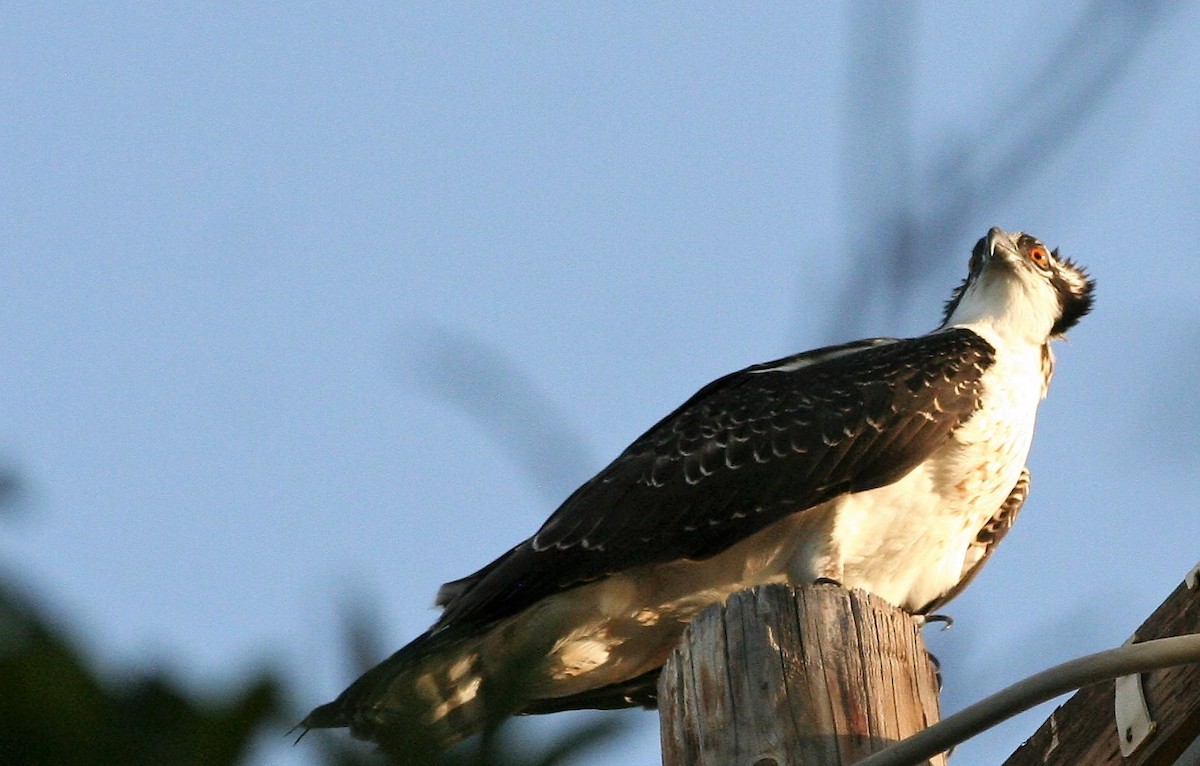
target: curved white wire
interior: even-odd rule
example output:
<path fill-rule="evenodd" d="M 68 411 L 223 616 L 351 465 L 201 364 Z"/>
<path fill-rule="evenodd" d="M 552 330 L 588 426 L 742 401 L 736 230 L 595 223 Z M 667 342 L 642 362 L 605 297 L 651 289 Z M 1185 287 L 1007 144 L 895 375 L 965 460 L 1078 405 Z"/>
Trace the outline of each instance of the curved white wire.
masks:
<path fill-rule="evenodd" d="M 957 713 L 858 762 L 855 766 L 914 766 L 1035 705 L 1092 683 L 1166 667 L 1200 662 L 1200 634 L 1189 634 L 1142 642 L 1085 656 L 1042 671 L 963 709 Z"/>

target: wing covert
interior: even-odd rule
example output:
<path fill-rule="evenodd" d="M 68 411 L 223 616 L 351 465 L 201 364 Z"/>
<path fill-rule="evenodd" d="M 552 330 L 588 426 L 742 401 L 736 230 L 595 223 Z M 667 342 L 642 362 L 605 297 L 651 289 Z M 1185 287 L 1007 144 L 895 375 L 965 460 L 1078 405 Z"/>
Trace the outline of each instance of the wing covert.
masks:
<path fill-rule="evenodd" d="M 982 373 L 994 360 L 994 349 L 975 332 L 954 329 L 905 340 L 876 339 L 824 349 L 744 369 L 712 382 L 640 436 L 608 466 L 569 496 L 534 536 L 489 565 L 447 604 L 438 627 L 467 623 L 487 623 L 513 615 L 545 596 L 637 566 L 679 559 L 704 559 L 780 519 L 847 493 L 875 488 L 900 478 L 938 447 L 978 406 Z"/>

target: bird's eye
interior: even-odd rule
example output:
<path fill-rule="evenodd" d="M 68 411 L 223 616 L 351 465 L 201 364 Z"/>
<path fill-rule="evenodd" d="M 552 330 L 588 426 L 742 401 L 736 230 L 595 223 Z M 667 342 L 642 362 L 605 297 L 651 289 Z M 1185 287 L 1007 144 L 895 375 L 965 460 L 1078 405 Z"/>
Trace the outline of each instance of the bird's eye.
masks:
<path fill-rule="evenodd" d="M 1050 263 L 1050 256 L 1045 247 L 1039 244 L 1030 248 L 1029 253 L 1029 257 L 1032 262 L 1039 267 L 1044 269 L 1049 267 Z"/>

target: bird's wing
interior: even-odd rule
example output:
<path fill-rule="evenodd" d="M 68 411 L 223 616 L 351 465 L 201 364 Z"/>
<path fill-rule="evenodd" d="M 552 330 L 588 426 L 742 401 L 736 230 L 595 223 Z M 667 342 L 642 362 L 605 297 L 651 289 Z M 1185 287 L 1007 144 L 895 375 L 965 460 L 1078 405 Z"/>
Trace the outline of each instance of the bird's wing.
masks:
<path fill-rule="evenodd" d="M 433 631 L 452 626 L 488 624 L 515 614 L 544 597 L 633 567 L 681 559 L 706 559 L 789 514 L 800 512 L 843 494 L 875 488 L 899 479 L 932 453 L 978 406 L 982 373 L 994 360 L 994 349 L 978 335 L 966 329 L 953 329 L 905 340 L 876 339 L 827 348 L 748 368 L 712 382 L 641 436 L 599 474 L 575 490 L 534 536 L 475 574 L 453 584 L 444 594 L 445 611 Z"/>
<path fill-rule="evenodd" d="M 960 580 L 945 593 L 918 610 L 918 614 L 928 614 L 941 607 L 961 593 L 978 574 L 983 565 L 1012 527 L 1028 496 L 1032 478 L 1027 468 L 1023 468 L 1017 482 L 991 519 L 979 531 L 975 539 L 968 547 Z"/>

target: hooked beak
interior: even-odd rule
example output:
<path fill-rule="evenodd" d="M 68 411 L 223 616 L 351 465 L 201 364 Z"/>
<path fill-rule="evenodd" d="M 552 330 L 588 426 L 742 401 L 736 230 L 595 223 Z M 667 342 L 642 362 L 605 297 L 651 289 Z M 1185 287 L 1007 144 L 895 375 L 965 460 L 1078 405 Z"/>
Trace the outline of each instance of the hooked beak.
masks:
<path fill-rule="evenodd" d="M 1017 252 L 1017 246 L 1010 234 L 997 227 L 992 227 L 987 234 L 985 248 L 986 253 L 985 262 L 989 263 L 996 258 L 998 250 L 1003 260 L 1010 260 Z"/>

